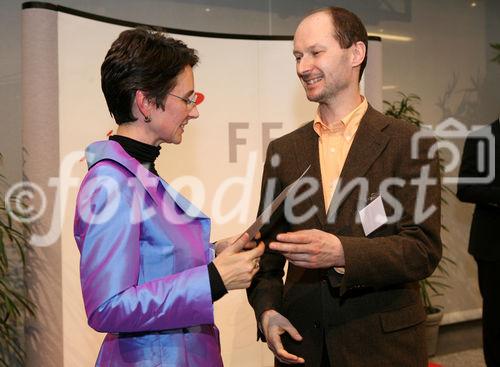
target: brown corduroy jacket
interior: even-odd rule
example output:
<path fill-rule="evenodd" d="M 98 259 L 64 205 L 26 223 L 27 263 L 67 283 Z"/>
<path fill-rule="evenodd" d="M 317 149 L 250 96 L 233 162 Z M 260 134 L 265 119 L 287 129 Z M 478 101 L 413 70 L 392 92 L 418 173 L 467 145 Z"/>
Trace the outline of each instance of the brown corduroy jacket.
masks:
<path fill-rule="evenodd" d="M 388 117 L 369 107 L 356 133 L 327 215 L 324 205 L 318 150 L 318 135 L 314 132 L 312 122 L 270 143 L 264 169 L 259 213 L 266 207 L 272 192 L 276 195 L 299 176 L 311 164 L 305 182 L 295 195 L 297 203 L 292 207 L 284 204 L 261 231 L 264 242 L 269 243 L 278 233 L 306 229 L 319 229 L 339 236 L 345 255 L 345 274 L 341 275 L 333 269 L 304 269 L 289 263 L 285 285 L 283 282 L 285 259 L 282 255 L 267 249 L 261 260 L 260 269 L 248 291 L 248 297 L 258 320 L 264 310 L 275 309 L 289 319 L 303 337 L 303 342 L 295 342 L 286 333 L 281 336 L 286 350 L 304 358 L 307 366 L 320 366 L 323 350 L 325 344 L 331 365 L 337 367 L 359 366 L 382 367 L 391 366 L 422 367 L 427 365 L 423 323 L 425 316 L 419 292 L 418 280 L 424 279 L 434 271 L 441 257 L 440 222 L 440 186 L 438 161 L 436 157 L 428 158 L 428 153 L 435 141 L 432 137 L 416 138 L 417 129 L 409 123 Z M 382 226 L 366 237 L 360 222 L 358 211 L 379 194 L 382 198 L 386 214 L 398 219 Z M 423 220 L 418 213 L 430 214 Z M 412 156 L 412 143 L 416 155 Z M 286 211 L 295 214 L 293 219 Z"/>

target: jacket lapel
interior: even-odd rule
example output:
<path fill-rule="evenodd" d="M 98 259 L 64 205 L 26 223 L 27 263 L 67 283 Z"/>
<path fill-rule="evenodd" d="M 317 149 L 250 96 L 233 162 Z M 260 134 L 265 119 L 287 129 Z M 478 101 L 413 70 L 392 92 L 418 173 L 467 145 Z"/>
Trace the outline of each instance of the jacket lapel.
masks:
<path fill-rule="evenodd" d="M 152 173 L 144 167 L 136 160 L 128 155 L 118 143 L 113 141 L 98 141 L 88 146 L 86 150 L 86 158 L 89 169 L 97 163 L 103 160 L 111 160 L 116 162 L 123 166 L 135 176 L 148 194 L 159 208 L 163 206 L 162 198 L 158 190 L 158 186 L 162 185 L 165 190 L 179 208 L 188 216 L 194 218 L 206 218 L 208 217 L 204 214 L 185 198 L 162 179 Z"/>
<path fill-rule="evenodd" d="M 305 129 L 302 129 L 302 134 L 296 136 L 295 150 L 296 158 L 296 162 L 300 165 L 304 165 L 304 167 L 299 166 L 298 175 L 300 175 L 310 163 L 311 167 L 306 175 L 316 180 L 319 184 L 319 189 L 314 192 L 314 194 L 309 197 L 312 206 L 318 208 L 316 215 L 322 226 L 326 223 L 326 216 L 323 193 L 321 170 L 319 159 L 318 136 L 313 127 L 313 122 L 310 122 Z"/>
<path fill-rule="evenodd" d="M 336 188 L 331 201 L 328 213 L 329 218 L 332 210 L 339 211 L 341 206 L 346 198 L 339 197 L 338 191 L 348 183 L 357 178 L 365 176 L 371 165 L 375 162 L 386 146 L 390 138 L 381 131 L 388 125 L 387 120 L 381 118 L 383 116 L 369 105 L 368 109 L 361 121 L 355 136 L 342 170 L 339 183 Z"/>
<path fill-rule="evenodd" d="M 208 217 L 199 209 L 192 203 L 181 194 L 177 191 L 165 181 L 162 179 L 160 179 L 161 184 L 167 193 L 184 212 L 188 216 L 192 218 L 200 218 L 207 219 Z"/>

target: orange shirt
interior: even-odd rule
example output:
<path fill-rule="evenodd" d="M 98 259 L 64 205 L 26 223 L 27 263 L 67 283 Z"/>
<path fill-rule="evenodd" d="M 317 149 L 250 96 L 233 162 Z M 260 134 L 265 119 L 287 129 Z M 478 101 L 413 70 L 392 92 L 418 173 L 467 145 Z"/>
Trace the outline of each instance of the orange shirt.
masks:
<path fill-rule="evenodd" d="M 327 212 L 334 192 L 353 140 L 359 126 L 361 120 L 367 110 L 368 106 L 366 99 L 362 96 L 363 100 L 355 109 L 339 121 L 334 122 L 330 128 L 322 122 L 319 109 L 314 120 L 314 131 L 318 134 L 319 154 L 324 199 L 326 212 Z"/>

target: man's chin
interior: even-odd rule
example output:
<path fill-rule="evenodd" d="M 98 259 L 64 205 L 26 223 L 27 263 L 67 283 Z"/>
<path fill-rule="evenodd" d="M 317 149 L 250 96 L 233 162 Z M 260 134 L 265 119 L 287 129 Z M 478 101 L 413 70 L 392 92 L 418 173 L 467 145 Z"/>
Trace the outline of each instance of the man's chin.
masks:
<path fill-rule="evenodd" d="M 322 101 L 323 97 L 322 95 L 318 94 L 306 94 L 307 99 L 312 102 L 316 102 L 318 103 Z"/>

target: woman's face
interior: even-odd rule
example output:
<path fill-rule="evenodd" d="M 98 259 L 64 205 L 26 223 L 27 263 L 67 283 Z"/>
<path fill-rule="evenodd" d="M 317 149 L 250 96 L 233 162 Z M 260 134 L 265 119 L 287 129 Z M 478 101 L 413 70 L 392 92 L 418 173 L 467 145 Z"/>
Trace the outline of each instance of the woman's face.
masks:
<path fill-rule="evenodd" d="M 194 93 L 194 80 L 192 66 L 186 66 L 182 72 L 177 77 L 177 82 L 175 86 L 166 97 L 164 102 L 165 108 L 164 110 L 160 107 L 153 110 L 151 114 L 151 122 L 146 125 L 153 137 L 153 145 L 158 145 L 163 142 L 177 144 L 181 143 L 184 129 L 190 119 L 198 118 L 199 114 L 196 105 L 188 105 L 183 99 L 175 97 L 174 95 L 184 98 L 189 98 Z"/>

